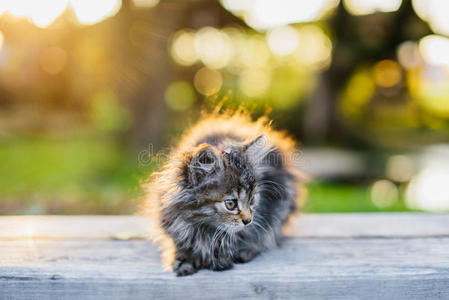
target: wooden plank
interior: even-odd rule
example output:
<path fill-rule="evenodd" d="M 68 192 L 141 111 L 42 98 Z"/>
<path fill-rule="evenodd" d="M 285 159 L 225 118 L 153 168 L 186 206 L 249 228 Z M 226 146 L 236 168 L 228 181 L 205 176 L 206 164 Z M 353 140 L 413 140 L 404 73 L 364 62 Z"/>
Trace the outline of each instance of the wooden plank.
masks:
<path fill-rule="evenodd" d="M 115 235 L 144 236 L 149 221 L 142 217 L 107 217 L 103 216 L 87 217 L 82 216 L 66 217 L 0 217 L 0 299 L 167 299 L 180 298 L 189 299 L 200 298 L 227 299 L 231 298 L 296 299 L 345 299 L 349 298 L 378 299 L 449 299 L 449 214 L 328 214 L 323 215 L 306 215 L 295 221 L 296 232 L 286 240 L 283 246 L 265 253 L 249 263 L 236 265 L 234 269 L 223 272 L 214 272 L 203 270 L 192 276 L 180 278 L 162 269 L 156 246 L 144 240 L 131 240 L 109 239 Z M 30 228 L 30 222 L 38 228 L 31 234 L 17 227 Z"/>
<path fill-rule="evenodd" d="M 449 236 L 449 214 L 407 213 L 385 213 L 379 214 L 375 213 L 365 214 L 356 213 L 354 214 L 307 214 L 295 219 L 291 227 L 288 231 L 289 235 L 308 238 L 343 237 L 412 237 L 435 236 Z M 102 239 L 117 238 L 121 239 L 132 238 L 147 238 L 150 220 L 143 216 L 6 216 L 0 218 L 0 239 L 25 239 L 34 238 L 57 239 Z"/>
<path fill-rule="evenodd" d="M 155 298 L 159 299 L 186 298 L 210 298 L 219 299 L 243 297 L 248 298 L 262 297 L 271 299 L 288 298 L 320 298 L 325 296 L 334 299 L 351 297 L 358 298 L 420 299 L 449 297 L 449 238 L 377 239 L 330 239 L 322 240 L 291 238 L 280 248 L 266 253 L 247 264 L 238 265 L 232 270 L 221 272 L 202 271 L 190 277 L 178 278 L 171 273 L 162 270 L 156 249 L 153 244 L 143 241 L 94 241 L 90 240 L 64 241 L 43 240 L 30 243 L 26 241 L 0 241 L 0 293 L 4 299 L 48 299 L 52 298 L 69 299 L 117 299 L 130 297 L 134 299 Z"/>
<path fill-rule="evenodd" d="M 144 238 L 148 237 L 148 229 L 151 221 L 145 216 L 5 216 L 0 218 L 0 240 L 5 239 L 37 239 L 91 239 L 130 238 Z"/>
<path fill-rule="evenodd" d="M 449 214 L 409 213 L 350 213 L 348 214 L 311 214 L 295 219 L 293 223 L 293 235 L 300 237 L 325 238 L 326 237 L 344 237 L 348 238 L 353 237 L 416 237 L 449 236 Z"/>

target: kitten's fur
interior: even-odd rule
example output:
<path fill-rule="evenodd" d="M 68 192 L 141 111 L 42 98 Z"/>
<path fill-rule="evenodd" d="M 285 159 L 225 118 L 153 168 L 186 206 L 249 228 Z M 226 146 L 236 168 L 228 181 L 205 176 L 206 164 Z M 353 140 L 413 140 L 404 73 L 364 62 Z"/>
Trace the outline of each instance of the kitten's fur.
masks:
<path fill-rule="evenodd" d="M 163 250 L 171 261 L 173 270 L 178 276 L 189 275 L 202 268 L 217 270 L 230 269 L 234 263 L 247 262 L 264 250 L 278 244 L 282 236 L 282 226 L 296 207 L 295 203 L 298 196 L 297 174 L 291 162 L 294 149 L 294 142 L 282 133 L 271 129 L 265 117 L 253 122 L 242 112 L 208 117 L 189 130 L 178 147 L 171 154 L 169 160 L 160 173 L 155 173 L 152 182 L 148 187 L 148 192 L 157 192 L 156 198 L 148 196 L 146 201 L 157 221 L 161 229 L 157 239 L 167 246 Z M 235 209 L 229 210 L 225 203 L 226 199 L 230 208 L 235 205 Z"/>

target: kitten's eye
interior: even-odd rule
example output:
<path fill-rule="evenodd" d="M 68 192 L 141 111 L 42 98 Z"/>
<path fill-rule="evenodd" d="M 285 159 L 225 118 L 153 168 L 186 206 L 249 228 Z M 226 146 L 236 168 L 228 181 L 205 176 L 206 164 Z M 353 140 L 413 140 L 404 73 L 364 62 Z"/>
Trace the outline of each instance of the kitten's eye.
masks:
<path fill-rule="evenodd" d="M 230 200 L 225 200 L 225 205 L 228 210 L 232 210 L 236 208 L 237 204 L 237 203 L 236 199 L 228 199 Z"/>

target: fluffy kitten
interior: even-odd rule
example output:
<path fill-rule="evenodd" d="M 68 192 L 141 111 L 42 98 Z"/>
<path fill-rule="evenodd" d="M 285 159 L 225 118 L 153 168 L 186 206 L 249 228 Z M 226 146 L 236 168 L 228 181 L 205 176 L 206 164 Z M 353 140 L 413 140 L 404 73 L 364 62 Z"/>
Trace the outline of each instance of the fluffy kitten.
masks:
<path fill-rule="evenodd" d="M 153 174 L 153 179 L 148 188 L 149 194 L 156 192 L 156 198 L 147 196 L 147 203 L 156 219 L 160 229 L 158 240 L 169 246 L 162 250 L 171 260 L 173 271 L 179 276 L 192 274 L 201 269 L 224 270 L 232 267 L 233 263 L 248 262 L 262 251 L 278 244 L 282 236 L 282 226 L 296 207 L 295 203 L 298 196 L 297 173 L 291 162 L 294 151 L 294 142 L 282 133 L 271 129 L 265 117 L 253 122 L 244 113 L 235 113 L 208 117 L 189 130 L 183 138 L 179 146 L 171 153 L 168 161 L 161 172 Z"/>

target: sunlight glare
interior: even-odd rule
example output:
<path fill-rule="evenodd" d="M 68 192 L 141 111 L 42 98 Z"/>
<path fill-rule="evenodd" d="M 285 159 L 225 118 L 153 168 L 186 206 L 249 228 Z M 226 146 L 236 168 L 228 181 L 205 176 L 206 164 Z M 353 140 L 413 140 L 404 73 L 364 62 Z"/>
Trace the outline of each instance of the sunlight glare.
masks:
<path fill-rule="evenodd" d="M 158 3 L 159 5 L 160 0 L 133 0 L 133 2 L 136 7 L 145 8 L 150 8 L 155 7 Z"/>
<path fill-rule="evenodd" d="M 441 34 L 449 35 L 449 1 L 445 0 L 412 0 L 412 4 L 413 8 L 418 16 L 425 21 L 427 21 L 434 32 Z"/>
<path fill-rule="evenodd" d="M 2 50 L 4 42 L 4 36 L 2 32 L 0 30 L 0 52 Z"/>
<path fill-rule="evenodd" d="M 195 51 L 200 60 L 208 67 L 214 69 L 219 69 L 227 66 L 231 58 L 233 53 L 232 44 L 229 37 L 224 33 L 217 29 L 212 27 L 204 27 L 195 33 L 194 43 Z"/>
<path fill-rule="evenodd" d="M 197 62 L 198 58 L 195 49 L 194 43 L 194 39 L 195 35 L 193 31 L 189 30 L 183 30 L 176 32 L 172 40 L 170 51 L 171 55 L 175 62 L 179 64 L 184 66 L 188 66 L 192 65 Z"/>
<path fill-rule="evenodd" d="M 380 208 L 385 208 L 390 206 L 394 204 L 398 199 L 399 192 L 395 184 L 388 180 L 379 180 L 374 183 L 371 188 L 371 199 L 374 205 Z"/>
<path fill-rule="evenodd" d="M 70 3 L 77 18 L 80 23 L 85 25 L 89 25 L 97 23 L 107 18 L 116 14 L 119 10 L 121 6 L 121 0 L 97 0 L 93 1 L 89 0 L 70 0 Z"/>
<path fill-rule="evenodd" d="M 27 18 L 37 26 L 43 28 L 48 26 L 58 17 L 66 10 L 68 4 L 68 0 L 43 0 L 39 1 L 27 0 L 5 0 L 0 3 L 0 14 L 4 12 L 9 12 L 13 16 L 17 18 Z"/>
<path fill-rule="evenodd" d="M 372 14 L 378 12 L 393 12 L 399 9 L 401 4 L 402 0 L 344 0 L 343 3 L 345 7 L 351 14 L 356 15 L 363 15 Z"/>
<path fill-rule="evenodd" d="M 428 35 L 420 40 L 419 45 L 419 49 L 421 54 L 423 58 L 428 64 L 446 67 L 449 68 L 449 39 L 445 37 L 436 35 Z"/>
<path fill-rule="evenodd" d="M 428 168 L 419 173 L 412 181 L 407 188 L 406 199 L 407 206 L 412 209 L 420 209 L 428 211 L 438 211 L 449 210 L 449 194 L 447 191 L 447 185 L 449 181 L 449 166 L 433 166 L 435 167 Z"/>
<path fill-rule="evenodd" d="M 245 22 L 250 26 L 256 29 L 261 30 L 268 29 L 294 23 L 315 21 L 319 19 L 325 14 L 336 7 L 339 1 L 340 0 L 316 0 L 312 1 L 306 0 L 280 0 L 276 1 L 268 0 L 239 1 L 223 0 L 223 5 L 226 9 L 230 10 L 238 15 L 243 15 Z"/>
<path fill-rule="evenodd" d="M 29 17 L 30 13 L 30 7 L 33 5 L 29 6 L 35 1 L 29 0 L 5 0 L 1 5 L 6 8 L 5 11 L 8 12 L 15 17 Z"/>
<path fill-rule="evenodd" d="M 0 14 L 4 12 L 8 12 L 13 16 L 17 18 L 27 18 L 37 26 L 43 28 L 48 26 L 66 10 L 69 4 L 73 10 L 78 20 L 82 24 L 94 24 L 103 20 L 108 17 L 117 13 L 121 6 L 121 0 L 97 0 L 93 1 L 87 0 L 42 0 L 38 1 L 30 0 L 4 0 L 0 2 Z"/>
<path fill-rule="evenodd" d="M 221 87 L 223 83 L 223 78 L 221 72 L 204 67 L 197 71 L 194 77 L 194 85 L 197 91 L 201 94 L 205 96 L 210 96 L 215 94 L 220 91 Z"/>
<path fill-rule="evenodd" d="M 287 26 L 278 27 L 274 29 L 269 31 L 266 37 L 270 50 L 276 55 L 281 56 L 285 56 L 290 54 L 294 52 L 299 43 L 299 39 L 298 32 L 291 26 L 285 25 Z"/>
<path fill-rule="evenodd" d="M 323 69 L 330 65 L 331 61 L 332 46 L 332 42 L 319 26 L 313 25 L 307 25 L 302 27 L 298 30 L 299 38 L 299 45 L 296 50 L 293 56 L 297 62 L 303 65 L 311 67 L 316 70 Z"/>
<path fill-rule="evenodd" d="M 232 11 L 240 12 L 251 9 L 252 6 L 254 2 L 254 0 L 222 0 L 220 1 L 225 9 Z"/>
<path fill-rule="evenodd" d="M 33 6 L 30 12 L 30 18 L 35 25 L 43 28 L 48 26 L 59 16 L 66 10 L 68 4 L 68 0 L 42 0 L 38 1 L 32 1 Z"/>
<path fill-rule="evenodd" d="M 398 46 L 397 52 L 397 56 L 400 63 L 405 69 L 412 69 L 417 67 L 421 65 L 422 61 L 421 54 L 420 56 L 418 45 L 416 42 L 412 41 L 406 41 L 402 43 Z"/>

